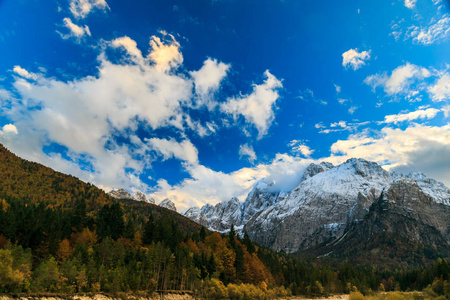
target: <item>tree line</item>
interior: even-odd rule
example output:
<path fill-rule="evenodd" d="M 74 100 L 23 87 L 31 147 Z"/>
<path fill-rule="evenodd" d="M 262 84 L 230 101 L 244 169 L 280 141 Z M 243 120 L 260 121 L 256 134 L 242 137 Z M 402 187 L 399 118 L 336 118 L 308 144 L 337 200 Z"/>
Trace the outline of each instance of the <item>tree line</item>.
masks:
<path fill-rule="evenodd" d="M 95 210 L 89 209 L 87 203 L 82 199 L 75 201 L 73 206 L 61 206 L 35 202 L 29 199 L 20 199 L 0 194 L 0 287 L 0 293 L 47 292 L 71 293 L 102 292 L 113 293 L 135 291 L 153 292 L 157 290 L 190 290 L 205 298 L 258 299 L 271 298 L 281 295 L 298 295 L 319 296 L 356 291 L 368 294 L 374 291 L 393 291 L 420 290 L 434 285 L 438 293 L 443 295 L 448 292 L 450 265 L 447 259 L 437 259 L 434 264 L 414 269 L 390 269 L 367 265 L 358 266 L 348 263 L 333 265 L 317 260 L 307 260 L 303 258 L 277 253 L 254 244 L 245 232 L 241 238 L 233 229 L 226 235 L 208 231 L 199 226 L 189 230 L 183 230 L 179 215 L 163 209 L 153 211 L 151 205 L 147 205 L 146 214 L 140 209 L 115 201 L 100 206 Z"/>

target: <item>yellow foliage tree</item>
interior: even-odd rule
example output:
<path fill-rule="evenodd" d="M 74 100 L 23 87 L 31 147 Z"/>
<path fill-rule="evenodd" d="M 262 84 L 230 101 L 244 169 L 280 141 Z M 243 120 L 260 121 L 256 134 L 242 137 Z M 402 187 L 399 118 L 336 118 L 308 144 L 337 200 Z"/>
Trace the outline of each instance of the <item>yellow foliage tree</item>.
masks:
<path fill-rule="evenodd" d="M 57 252 L 57 256 L 60 261 L 64 261 L 69 257 L 71 256 L 73 252 L 73 248 L 70 245 L 69 241 L 66 238 L 59 243 L 59 247 Z"/>

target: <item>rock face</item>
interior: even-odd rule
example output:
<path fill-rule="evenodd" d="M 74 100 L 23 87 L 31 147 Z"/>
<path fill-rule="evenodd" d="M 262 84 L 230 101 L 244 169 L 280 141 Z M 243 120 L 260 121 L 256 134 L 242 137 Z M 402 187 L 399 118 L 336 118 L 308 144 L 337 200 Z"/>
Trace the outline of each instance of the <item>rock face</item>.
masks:
<path fill-rule="evenodd" d="M 158 204 L 161 207 L 163 207 L 171 210 L 177 212 L 176 206 L 175 205 L 172 201 L 167 198 L 165 199 Z"/>
<path fill-rule="evenodd" d="M 374 163 L 359 159 L 351 159 L 345 163 L 310 176 L 305 176 L 305 180 L 298 185 L 284 200 L 265 210 L 246 224 L 246 230 L 254 241 L 270 247 L 275 250 L 290 253 L 295 252 L 300 249 L 314 247 L 331 238 L 336 238 L 342 235 L 347 225 L 353 221 L 362 219 L 368 211 L 371 204 L 379 197 L 384 186 L 390 183 L 390 175 L 378 165 Z"/>
<path fill-rule="evenodd" d="M 236 230 L 240 231 L 247 222 L 253 217 L 260 212 L 276 203 L 285 197 L 286 193 L 272 190 L 273 183 L 265 179 L 261 179 L 254 187 L 247 197 L 244 203 L 239 202 L 239 199 L 233 198 L 228 201 L 219 203 L 214 206 L 207 204 L 200 209 L 196 207 L 188 209 L 183 215 L 198 223 L 212 230 L 223 232 L 228 231 L 233 224 Z"/>
<path fill-rule="evenodd" d="M 442 247 L 450 242 L 450 207 L 444 203 L 440 203 L 422 189 L 418 181 L 407 178 L 402 178 L 394 181 L 390 186 L 386 187 L 381 197 L 373 206 L 365 221 L 360 227 L 359 231 L 364 232 L 369 236 L 373 236 L 382 232 L 386 232 L 402 236 L 415 241 L 419 241 L 436 248 Z"/>
<path fill-rule="evenodd" d="M 153 198 L 147 199 L 145 195 L 141 192 L 137 192 L 132 195 L 125 190 L 126 189 L 121 188 L 121 189 L 116 190 L 112 190 L 107 194 L 114 198 L 119 199 L 130 199 L 138 201 L 141 201 L 153 204 L 155 204 L 155 200 Z"/>
<path fill-rule="evenodd" d="M 424 259 L 434 259 L 438 256 L 448 257 L 450 253 L 450 206 L 438 201 L 423 191 L 418 181 L 412 179 L 408 177 L 398 178 L 385 188 L 379 199 L 372 204 L 368 213 L 361 222 L 351 224 L 343 237 L 330 243 L 321 249 L 322 253 L 331 253 L 335 256 L 346 257 L 356 256 L 371 261 L 375 259 L 384 264 L 389 256 L 400 258 L 404 263 L 422 264 Z M 372 254 L 382 251 L 376 257 Z"/>
<path fill-rule="evenodd" d="M 117 190 L 112 190 L 107 194 L 114 198 L 119 199 L 133 199 L 133 198 L 130 193 L 128 193 L 125 189 L 122 188 Z"/>
<path fill-rule="evenodd" d="M 364 223 L 373 207 L 379 204 L 380 199 L 389 199 L 397 203 L 394 209 L 388 210 L 394 214 L 409 212 L 408 218 L 403 218 L 402 222 L 411 219 L 420 223 L 417 228 L 435 228 L 447 242 L 448 248 L 450 221 L 449 207 L 450 203 L 450 190 L 441 183 L 427 177 L 421 173 L 412 173 L 405 175 L 387 172 L 377 164 L 363 159 L 350 159 L 342 164 L 334 167 L 331 163 L 311 164 L 305 171 L 298 186 L 291 191 L 277 191 L 273 189 L 273 183 L 263 180 L 257 183 L 243 204 L 236 199 L 213 206 L 206 205 L 200 209 L 187 210 L 185 216 L 213 230 L 222 231 L 228 230 L 232 224 L 239 229 L 245 229 L 252 240 L 272 249 L 289 253 L 322 247 L 326 244 L 342 241 L 350 231 Z M 437 213 L 439 206 L 442 211 L 439 218 L 434 217 Z M 418 234 L 420 239 L 425 238 L 425 234 Z M 395 222 L 394 218 L 386 218 L 390 222 Z M 434 243 L 441 245 L 443 241 Z M 413 199 L 423 199 L 418 202 Z M 416 233 L 424 230 L 417 229 Z"/>

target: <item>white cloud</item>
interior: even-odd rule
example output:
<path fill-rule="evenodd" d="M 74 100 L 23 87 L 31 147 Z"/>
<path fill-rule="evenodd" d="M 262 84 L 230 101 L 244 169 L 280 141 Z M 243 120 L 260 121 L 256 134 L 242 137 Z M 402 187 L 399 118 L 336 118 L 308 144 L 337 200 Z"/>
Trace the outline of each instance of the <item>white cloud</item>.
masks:
<path fill-rule="evenodd" d="M 316 130 L 317 129 L 326 128 L 326 126 L 321 122 L 316 124 L 315 125 Z"/>
<path fill-rule="evenodd" d="M 443 107 L 442 110 L 444 113 L 445 118 L 448 118 L 450 114 L 450 105 L 447 105 Z"/>
<path fill-rule="evenodd" d="M 335 84 L 334 85 L 336 92 L 337 93 L 339 94 L 341 91 L 341 86 L 339 86 Z"/>
<path fill-rule="evenodd" d="M 446 41 L 450 36 L 450 14 L 445 14 L 438 21 L 432 20 L 428 26 L 418 27 L 420 26 L 411 26 L 408 30 L 406 37 L 408 38 L 412 38 L 415 43 L 426 45 L 430 45 L 434 43 L 440 43 Z"/>
<path fill-rule="evenodd" d="M 450 186 L 450 179 L 448 176 L 448 171 L 450 167 L 450 137 L 450 125 L 440 127 L 428 126 L 414 124 L 404 130 L 386 127 L 382 129 L 377 136 L 372 137 L 368 131 L 350 136 L 347 140 L 340 140 L 336 142 L 331 146 L 332 156 L 325 160 L 341 160 L 353 157 L 363 158 L 380 163 L 388 170 L 396 170 L 404 172 L 415 171 L 420 171 L 425 173 L 429 176 L 442 181 L 448 186 Z"/>
<path fill-rule="evenodd" d="M 392 123 L 396 124 L 400 122 L 416 120 L 417 119 L 431 119 L 435 117 L 438 112 L 440 112 L 440 110 L 432 108 L 428 108 L 430 109 L 423 110 L 419 110 L 412 112 L 404 114 L 388 115 L 386 115 L 384 121 L 379 123 Z"/>
<path fill-rule="evenodd" d="M 221 105 L 221 110 L 226 113 L 231 114 L 236 118 L 238 115 L 242 115 L 248 123 L 251 123 L 255 125 L 259 133 L 257 138 L 260 138 L 266 134 L 274 118 L 274 111 L 273 111 L 275 103 L 279 98 L 278 89 L 283 87 L 281 81 L 279 80 L 267 70 L 266 70 L 264 74 L 266 78 L 263 84 L 259 85 L 253 84 L 253 92 L 249 95 L 242 96 L 237 98 L 229 98 L 226 103 Z"/>
<path fill-rule="evenodd" d="M 156 36 L 152 36 L 150 40 L 151 51 L 148 56 L 149 59 L 155 63 L 155 68 L 164 72 L 172 70 L 170 69 L 175 69 L 183 63 L 183 57 L 179 49 L 180 45 L 176 40 L 174 36 L 161 31 L 160 33 L 167 37 L 165 44 L 160 38 Z"/>
<path fill-rule="evenodd" d="M 216 132 L 218 128 L 217 124 L 214 121 L 210 122 L 206 122 L 203 126 L 200 121 L 192 121 L 191 117 L 187 114 L 183 117 L 185 117 L 185 122 L 187 126 L 201 137 L 209 136 L 210 135 L 216 133 Z"/>
<path fill-rule="evenodd" d="M 75 37 L 78 41 L 84 36 L 86 35 L 91 36 L 91 34 L 88 26 L 86 24 L 83 28 L 73 23 L 70 18 L 65 18 L 63 19 L 64 25 L 65 27 L 70 30 L 69 34 L 60 34 L 63 39 L 67 39 L 71 37 Z"/>
<path fill-rule="evenodd" d="M 321 123 L 315 125 L 315 128 L 320 129 L 319 133 L 326 134 L 345 131 L 356 132 L 359 127 L 362 126 L 366 125 L 370 123 L 370 121 L 362 122 L 358 122 L 348 123 L 345 121 L 341 120 L 341 121 L 331 123 L 328 127 Z"/>
<path fill-rule="evenodd" d="M 169 139 L 150 138 L 145 140 L 150 147 L 152 149 L 160 153 L 164 158 L 164 160 L 174 157 L 187 162 L 191 164 L 198 164 L 198 150 L 189 140 L 185 140 L 180 143 L 173 139 Z"/>
<path fill-rule="evenodd" d="M 77 79 L 67 82 L 53 78 L 48 78 L 41 74 L 36 75 L 16 66 L 14 72 L 25 78 L 15 78 L 14 85 L 16 99 L 7 93 L 2 101 L 2 114 L 14 123 L 18 130 L 17 135 L 2 135 L 0 142 L 22 157 L 42 163 L 59 171 L 69 173 L 107 188 L 123 187 L 140 189 L 144 191 L 148 189 L 138 178 L 143 169 L 149 167 L 151 155 L 141 155 L 145 160 L 136 160 L 137 152 L 147 148 L 136 137 L 130 146 L 120 146 L 115 143 L 114 136 L 119 133 L 128 137 L 138 122 L 153 129 L 172 125 L 182 113 L 183 106 L 190 106 L 193 85 L 191 80 L 182 74 L 178 75 L 160 71 L 157 65 L 144 60 L 140 65 L 127 63 L 115 64 L 109 61 L 103 53 L 99 57 L 98 74 Z M 47 154 L 41 149 L 53 142 L 68 148 L 66 160 L 58 154 Z M 185 155 L 174 151 L 173 155 L 178 156 L 192 163 L 196 163 L 195 151 L 186 142 L 187 150 Z M 121 45 L 132 45 L 130 40 L 123 39 Z"/>
<path fill-rule="evenodd" d="M 25 78 L 30 79 L 36 80 L 37 79 L 37 75 L 33 73 L 29 72 L 25 69 L 21 67 L 16 65 L 13 69 L 13 72 Z"/>
<path fill-rule="evenodd" d="M 407 63 L 404 65 L 400 66 L 393 70 L 390 76 L 385 73 L 372 75 L 367 77 L 364 81 L 364 83 L 370 86 L 375 90 L 378 86 L 382 86 L 385 92 L 389 95 L 394 95 L 402 93 L 412 96 L 417 95 L 416 91 L 410 89 L 410 87 L 414 82 L 422 80 L 428 77 L 432 74 L 425 68 L 414 65 L 414 64 Z"/>
<path fill-rule="evenodd" d="M 94 9 L 99 9 L 105 11 L 110 8 L 109 7 L 105 0 L 71 0 L 70 3 L 70 10 L 74 17 L 79 18 L 84 18 Z"/>
<path fill-rule="evenodd" d="M 450 99 L 450 76 L 448 73 L 444 73 L 436 82 L 436 83 L 428 88 L 428 92 L 430 93 L 432 100 L 436 102 L 448 100 Z"/>
<path fill-rule="evenodd" d="M 404 3 L 405 7 L 410 8 L 408 9 L 413 9 L 415 7 L 417 0 L 405 0 Z"/>
<path fill-rule="evenodd" d="M 288 146 L 291 147 L 291 151 L 296 154 L 300 154 L 308 158 L 314 153 L 314 150 L 312 150 L 306 145 L 305 145 L 303 141 L 299 140 L 293 140 L 289 142 Z"/>
<path fill-rule="evenodd" d="M 18 134 L 18 131 L 15 125 L 11 124 L 7 124 L 3 126 L 2 130 L 0 130 L 0 135 L 5 134 Z"/>
<path fill-rule="evenodd" d="M 240 145 L 239 149 L 239 153 L 240 159 L 245 158 L 245 156 L 247 160 L 252 163 L 257 159 L 257 157 L 254 150 L 252 146 L 247 144 L 242 144 L 244 145 Z"/>
<path fill-rule="evenodd" d="M 340 122 L 335 122 L 330 124 L 330 127 L 337 127 L 346 128 L 347 126 L 346 121 L 338 121 Z"/>
<path fill-rule="evenodd" d="M 346 68 L 350 66 L 355 70 L 359 69 L 360 68 L 364 65 L 365 65 L 366 61 L 370 59 L 370 51 L 366 51 L 358 52 L 358 49 L 350 49 L 342 54 L 343 60 L 342 65 Z"/>
<path fill-rule="evenodd" d="M 357 109 L 359 107 L 355 106 L 351 106 L 348 110 L 349 114 L 353 114 Z"/>
<path fill-rule="evenodd" d="M 230 65 L 219 62 L 215 59 L 208 58 L 204 63 L 201 69 L 197 71 L 190 72 L 190 75 L 193 77 L 195 86 L 195 91 L 199 98 L 199 102 L 198 105 L 206 104 L 209 109 L 213 110 L 216 104 L 212 99 L 214 94 L 219 88 L 221 82 L 225 78 L 230 67 Z"/>
<path fill-rule="evenodd" d="M 112 41 L 111 45 L 115 48 L 120 48 L 120 47 L 124 48 L 129 55 L 135 58 L 140 62 L 144 61 L 143 60 L 142 53 L 137 47 L 137 43 L 133 40 L 127 36 L 123 36 L 125 37 L 116 38 L 116 39 Z"/>

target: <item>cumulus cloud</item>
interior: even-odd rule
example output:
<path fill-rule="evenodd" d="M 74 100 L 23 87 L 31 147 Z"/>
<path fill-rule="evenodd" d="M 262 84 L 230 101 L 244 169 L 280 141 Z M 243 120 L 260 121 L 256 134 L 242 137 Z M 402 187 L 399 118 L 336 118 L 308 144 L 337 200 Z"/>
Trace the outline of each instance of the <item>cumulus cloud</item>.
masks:
<path fill-rule="evenodd" d="M 226 113 L 232 114 L 235 118 L 240 115 L 244 117 L 247 122 L 255 125 L 259 133 L 257 138 L 260 138 L 266 134 L 274 118 L 274 106 L 279 97 L 278 89 L 282 88 L 282 82 L 279 80 L 267 70 L 266 70 L 264 74 L 266 78 L 263 84 L 258 85 L 254 84 L 253 87 L 253 92 L 249 95 L 242 96 L 235 98 L 229 98 L 226 103 L 221 104 L 221 110 Z"/>
<path fill-rule="evenodd" d="M 435 117 L 438 112 L 440 112 L 440 110 L 432 108 L 428 108 L 430 109 L 422 110 L 418 110 L 408 113 L 403 114 L 389 115 L 385 116 L 385 117 L 384 121 L 379 123 L 392 123 L 396 124 L 400 122 L 409 121 L 420 119 L 431 119 Z"/>
<path fill-rule="evenodd" d="M 216 103 L 212 99 L 213 95 L 219 88 L 221 81 L 225 78 L 231 65 L 219 62 L 215 59 L 208 58 L 204 63 L 201 69 L 197 71 L 190 72 L 190 73 L 194 80 L 196 94 L 199 96 L 199 101 L 198 105 L 206 104 L 210 110 L 214 109 Z"/>
<path fill-rule="evenodd" d="M 450 76 L 448 73 L 444 73 L 446 74 L 441 75 L 434 85 L 430 86 L 428 89 L 429 94 L 431 95 L 431 99 L 436 102 L 442 101 L 450 99 Z"/>
<path fill-rule="evenodd" d="M 18 131 L 15 125 L 11 124 L 5 124 L 0 131 L 0 135 L 5 134 L 5 135 L 10 134 L 18 134 Z"/>
<path fill-rule="evenodd" d="M 183 57 L 180 51 L 180 44 L 176 40 L 174 36 L 163 31 L 159 32 L 165 36 L 167 41 L 163 42 L 160 38 L 156 36 L 152 36 L 150 41 L 151 51 L 148 56 L 149 59 L 155 63 L 155 67 L 159 70 L 165 72 L 178 67 L 183 63 Z"/>
<path fill-rule="evenodd" d="M 29 72 L 25 69 L 21 67 L 16 65 L 13 69 L 13 72 L 20 76 L 24 77 L 24 78 L 36 80 L 37 79 L 37 75 L 33 73 Z"/>
<path fill-rule="evenodd" d="M 139 65 L 126 63 L 115 65 L 102 53 L 99 57 L 98 75 L 94 76 L 87 76 L 67 82 L 53 78 L 48 78 L 41 74 L 33 74 L 18 66 L 13 71 L 22 77 L 16 78 L 13 84 L 17 100 L 9 93 L 2 101 L 3 110 L 2 114 L 12 121 L 19 131 L 16 135 L 2 135 L 0 142 L 22 157 L 43 163 L 60 171 L 69 173 L 104 187 L 122 187 L 149 190 L 138 178 L 142 171 L 150 166 L 149 158 L 138 161 L 137 156 L 148 157 L 138 152 L 142 149 L 152 150 L 138 139 L 130 137 L 139 122 L 153 129 L 173 125 L 174 120 L 183 114 L 182 107 L 190 105 L 193 85 L 191 80 L 182 75 L 159 71 L 160 65 L 148 60 Z M 172 155 L 192 163 L 197 161 L 196 152 L 188 142 L 184 142 L 185 150 L 173 150 Z M 67 148 L 66 158 L 62 158 L 59 154 L 44 152 L 44 146 L 54 144 Z M 111 43 L 112 48 L 119 44 L 129 52 L 133 45 L 131 40 L 125 38 Z M 117 145 L 114 136 L 119 133 L 131 139 L 130 146 Z M 162 156 L 171 154 L 169 146 L 165 150 L 160 143 L 156 149 Z"/>
<path fill-rule="evenodd" d="M 74 17 L 79 18 L 85 18 L 92 10 L 97 9 L 104 11 L 105 11 L 110 8 L 105 0 L 71 0 L 70 3 L 70 10 Z"/>
<path fill-rule="evenodd" d="M 180 143 L 172 139 L 166 139 L 152 138 L 145 140 L 150 147 L 152 149 L 158 152 L 163 156 L 165 160 L 174 157 L 183 161 L 185 161 L 191 164 L 198 164 L 198 150 L 189 140 L 185 140 Z"/>
<path fill-rule="evenodd" d="M 75 37 L 79 42 L 84 35 L 91 36 L 91 33 L 88 26 L 86 25 L 83 27 L 77 25 L 72 22 L 70 18 L 63 18 L 64 26 L 71 31 L 67 34 L 63 34 L 58 32 L 64 40 L 72 37 Z"/>
<path fill-rule="evenodd" d="M 408 9 L 413 9 L 415 7 L 417 0 L 405 0 L 404 3 L 405 7 L 410 8 Z"/>
<path fill-rule="evenodd" d="M 355 70 L 356 70 L 362 67 L 370 58 L 370 51 L 366 51 L 358 52 L 358 51 L 357 47 L 356 49 L 351 49 L 347 51 L 342 54 L 343 60 L 342 65 L 346 68 L 350 66 Z"/>
<path fill-rule="evenodd" d="M 440 180 L 450 187 L 450 180 L 448 177 L 448 171 L 450 164 L 448 157 L 450 157 L 450 125 L 440 127 L 434 126 L 426 126 L 414 124 L 403 130 L 386 127 L 381 130 L 377 136 L 371 136 L 369 131 L 349 136 L 348 140 L 340 140 L 336 142 L 331 146 L 331 150 L 334 155 L 327 160 L 340 159 L 344 159 L 352 157 L 358 157 L 377 162 L 383 165 L 385 169 L 391 170 L 408 171 L 420 171 L 424 172 L 429 176 Z"/>
<path fill-rule="evenodd" d="M 242 144 L 244 145 L 240 145 L 239 150 L 239 155 L 241 159 L 244 158 L 246 158 L 249 162 L 254 163 L 254 162 L 257 158 L 257 157 L 254 150 L 252 146 L 247 144 Z"/>
<path fill-rule="evenodd" d="M 404 65 L 400 66 L 393 70 L 390 76 L 385 73 L 377 74 L 369 76 L 365 78 L 364 83 L 370 86 L 375 90 L 379 86 L 383 87 L 384 91 L 389 95 L 404 94 L 408 94 L 412 96 L 416 95 L 418 92 L 410 89 L 411 85 L 416 82 L 428 77 L 432 74 L 425 68 L 414 65 L 414 64 L 407 63 Z"/>
<path fill-rule="evenodd" d="M 112 47 L 117 48 L 122 48 L 131 56 L 139 60 L 139 62 L 142 62 L 143 60 L 142 52 L 137 48 L 137 43 L 133 40 L 127 36 L 126 36 L 114 39 L 111 43 Z"/>

